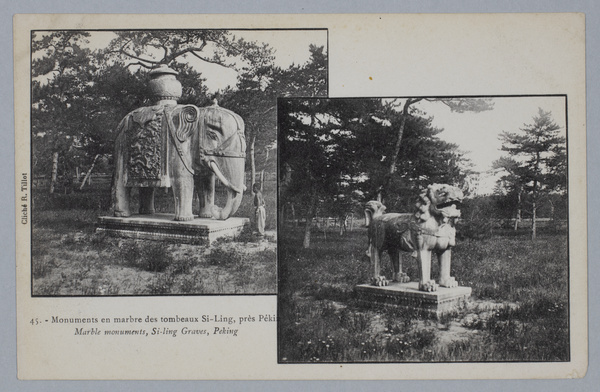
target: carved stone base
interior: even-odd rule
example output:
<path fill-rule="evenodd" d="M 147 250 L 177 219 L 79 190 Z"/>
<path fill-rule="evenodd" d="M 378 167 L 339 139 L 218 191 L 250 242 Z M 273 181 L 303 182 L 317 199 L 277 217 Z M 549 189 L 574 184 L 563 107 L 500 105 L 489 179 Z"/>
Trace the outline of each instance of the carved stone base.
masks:
<path fill-rule="evenodd" d="M 208 244 L 220 237 L 233 237 L 239 234 L 245 225 L 250 223 L 248 218 L 233 217 L 223 221 L 200 218 L 189 221 L 173 221 L 174 215 L 158 213 L 151 215 L 133 215 L 127 218 L 106 216 L 99 217 L 96 232 L 103 232 L 120 237 L 146 239 L 181 243 Z"/>
<path fill-rule="evenodd" d="M 388 286 L 378 287 L 372 285 L 366 284 L 356 286 L 355 288 L 359 301 L 364 305 L 383 304 L 381 305 L 392 306 L 406 309 L 408 311 L 415 311 L 426 316 L 438 317 L 445 313 L 452 312 L 467 301 L 471 295 L 472 289 L 468 287 L 461 286 L 452 288 L 439 287 L 437 291 L 433 292 L 418 291 L 418 282 L 401 283 L 391 282 Z"/>

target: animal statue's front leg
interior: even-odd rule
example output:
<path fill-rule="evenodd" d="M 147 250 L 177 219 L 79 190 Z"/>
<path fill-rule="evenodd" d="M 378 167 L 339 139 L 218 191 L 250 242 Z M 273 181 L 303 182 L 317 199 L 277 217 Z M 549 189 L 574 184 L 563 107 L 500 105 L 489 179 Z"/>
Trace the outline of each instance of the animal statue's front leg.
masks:
<path fill-rule="evenodd" d="M 439 253 L 440 271 L 439 285 L 445 287 L 453 288 L 454 287 L 458 287 L 458 283 L 454 277 L 450 276 L 451 264 L 451 248 Z"/>
<path fill-rule="evenodd" d="M 372 244 L 371 244 L 370 248 L 371 252 L 370 253 L 370 257 L 373 269 L 373 275 L 372 284 L 376 286 L 388 286 L 388 281 L 385 277 L 381 275 L 381 257 L 382 251 Z"/>
<path fill-rule="evenodd" d="M 391 260 L 393 269 L 393 273 L 392 280 L 395 282 L 405 283 L 411 281 L 407 274 L 403 272 L 402 265 L 402 256 L 398 249 L 390 249 L 388 252 Z"/>
<path fill-rule="evenodd" d="M 417 240 L 418 247 L 417 256 L 420 273 L 419 290 L 431 292 L 438 290 L 438 284 L 433 280 L 431 280 L 431 252 L 429 244 L 432 237 L 435 241 L 435 237 L 418 235 Z"/>

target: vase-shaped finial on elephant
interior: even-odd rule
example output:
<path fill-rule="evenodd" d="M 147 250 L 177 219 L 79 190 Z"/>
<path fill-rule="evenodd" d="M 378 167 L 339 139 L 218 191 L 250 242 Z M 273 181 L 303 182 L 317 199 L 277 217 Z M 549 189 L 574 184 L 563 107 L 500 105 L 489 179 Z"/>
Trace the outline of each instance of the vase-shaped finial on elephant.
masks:
<path fill-rule="evenodd" d="M 176 104 L 181 95 L 182 87 L 176 78 L 177 72 L 165 66 L 160 66 L 150 72 L 151 79 L 149 86 L 156 104 L 137 109 L 125 116 L 119 124 L 115 144 L 115 171 L 112 191 L 114 216 L 131 217 L 130 201 L 132 189 L 139 188 L 139 214 L 154 214 L 154 193 L 156 188 L 173 188 L 175 211 L 175 220 L 182 221 L 192 220 L 195 216 L 192 210 L 194 194 L 198 193 L 200 209 L 197 215 L 202 218 L 226 219 L 236 212 L 240 205 L 244 191 L 246 144 L 243 119 L 233 112 L 215 105 L 202 108 L 191 105 Z M 227 198 L 224 207 L 215 206 L 215 179 L 219 180 L 227 191 Z"/>
<path fill-rule="evenodd" d="M 389 284 L 387 280 L 381 273 L 381 256 L 385 249 L 388 253 L 392 262 L 393 271 L 393 280 L 403 283 L 409 281 L 408 277 L 402 270 L 401 251 L 412 252 L 416 255 L 419 272 L 419 289 L 423 291 L 436 291 L 438 286 L 449 287 L 458 287 L 456 279 L 451 276 L 451 248 L 455 246 L 455 223 L 460 214 L 459 208 L 464 195 L 458 187 L 442 184 L 432 184 L 419 197 L 415 214 L 384 213 L 385 208 L 380 202 L 370 201 L 365 206 L 366 221 L 368 228 L 368 248 L 367 253 L 371 260 L 372 268 L 372 284 L 382 286 Z M 440 266 L 438 283 L 431 279 L 431 271 L 432 253 L 437 254 Z"/>

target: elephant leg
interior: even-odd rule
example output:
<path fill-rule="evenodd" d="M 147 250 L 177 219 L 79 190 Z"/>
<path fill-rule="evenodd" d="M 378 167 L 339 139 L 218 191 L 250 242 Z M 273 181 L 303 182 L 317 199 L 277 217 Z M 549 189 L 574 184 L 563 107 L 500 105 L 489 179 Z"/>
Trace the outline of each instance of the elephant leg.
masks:
<path fill-rule="evenodd" d="M 154 202 L 155 188 L 139 187 L 139 204 L 140 202 L 139 210 L 139 214 L 154 214 L 155 212 Z"/>
<path fill-rule="evenodd" d="M 130 198 L 131 188 L 123 186 L 125 185 L 117 182 L 114 187 L 114 198 L 113 202 L 114 216 L 117 217 L 127 217 L 131 216 L 130 207 Z"/>
<path fill-rule="evenodd" d="M 130 194 L 131 188 L 126 187 L 125 172 L 125 167 L 123 153 L 124 134 L 120 134 L 115 143 L 116 144 L 115 155 L 115 169 L 112 186 L 112 200 L 114 216 L 119 217 L 128 217 L 131 215 L 130 208 Z"/>
<path fill-rule="evenodd" d="M 450 276 L 451 264 L 451 249 L 448 249 L 439 253 L 440 272 L 439 285 L 445 287 L 458 287 L 458 283 L 455 278 Z"/>
<path fill-rule="evenodd" d="M 199 215 L 202 218 L 212 218 L 212 206 L 214 205 L 215 187 L 215 174 L 207 172 L 197 176 L 195 180 L 197 192 L 199 197 L 199 204 L 200 208 Z"/>
<path fill-rule="evenodd" d="M 194 179 L 192 174 L 186 171 L 181 171 L 172 181 L 173 192 L 175 204 L 175 221 L 187 221 L 195 219 L 192 210 L 194 190 Z"/>

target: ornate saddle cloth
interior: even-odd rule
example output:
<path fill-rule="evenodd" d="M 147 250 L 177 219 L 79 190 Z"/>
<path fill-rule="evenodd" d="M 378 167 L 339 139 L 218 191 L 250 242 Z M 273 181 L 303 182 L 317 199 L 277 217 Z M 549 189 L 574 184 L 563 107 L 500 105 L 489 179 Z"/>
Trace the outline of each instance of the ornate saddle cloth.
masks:
<path fill-rule="evenodd" d="M 198 113 L 198 108 L 192 105 L 178 105 L 174 106 L 158 105 L 138 109 L 131 113 L 126 125 L 126 150 L 127 186 L 134 187 L 170 187 L 169 164 L 168 153 L 170 144 L 174 143 L 175 149 L 187 170 L 193 174 L 191 158 L 191 154 L 183 152 L 189 150 L 190 137 L 197 127 Z"/>
<path fill-rule="evenodd" d="M 163 183 L 166 177 L 168 183 L 168 172 L 166 155 L 168 139 L 164 120 L 165 112 L 165 106 L 153 106 L 138 109 L 131 113 L 127 130 L 126 152 L 127 156 L 126 164 L 127 168 L 127 186 L 155 187 L 160 186 L 170 186 Z"/>

